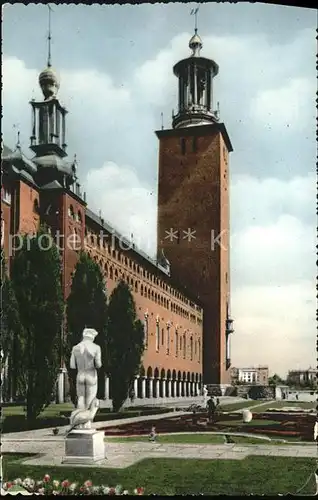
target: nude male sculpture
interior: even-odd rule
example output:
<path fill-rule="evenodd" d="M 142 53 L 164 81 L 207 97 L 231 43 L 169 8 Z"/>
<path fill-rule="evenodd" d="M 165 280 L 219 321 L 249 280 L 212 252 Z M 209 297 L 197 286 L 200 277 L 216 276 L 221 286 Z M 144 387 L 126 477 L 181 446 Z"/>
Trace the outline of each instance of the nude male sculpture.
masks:
<path fill-rule="evenodd" d="M 88 328 L 83 329 L 83 340 L 72 348 L 70 363 L 70 369 L 77 369 L 76 388 L 77 396 L 78 400 L 77 405 L 77 409 L 71 414 L 71 426 L 76 427 L 82 426 L 86 423 L 88 428 L 96 413 L 98 406 L 98 401 L 96 397 L 98 385 L 97 370 L 102 366 L 100 346 L 94 343 L 94 339 L 99 334 L 96 330 Z"/>

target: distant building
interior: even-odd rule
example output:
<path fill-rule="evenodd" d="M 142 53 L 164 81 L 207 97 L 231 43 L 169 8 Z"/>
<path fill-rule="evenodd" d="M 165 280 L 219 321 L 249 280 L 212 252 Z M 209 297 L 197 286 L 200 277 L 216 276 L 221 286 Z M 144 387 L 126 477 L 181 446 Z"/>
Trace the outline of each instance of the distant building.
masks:
<path fill-rule="evenodd" d="M 267 366 L 261 366 L 257 367 L 253 367 L 239 368 L 231 367 L 231 380 L 232 384 L 241 383 L 260 385 L 268 385 L 269 370 Z"/>
<path fill-rule="evenodd" d="M 306 385 L 316 383 L 317 377 L 317 370 L 313 368 L 309 367 L 308 369 L 304 370 L 292 370 L 288 372 L 287 382 L 290 384 L 299 385 Z"/>

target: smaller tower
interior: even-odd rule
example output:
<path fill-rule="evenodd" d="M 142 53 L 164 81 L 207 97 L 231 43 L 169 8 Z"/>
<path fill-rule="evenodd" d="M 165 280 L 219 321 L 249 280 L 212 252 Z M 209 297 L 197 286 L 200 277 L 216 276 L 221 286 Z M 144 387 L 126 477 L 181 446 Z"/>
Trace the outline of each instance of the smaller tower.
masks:
<path fill-rule="evenodd" d="M 55 185 L 60 187 L 69 188 L 76 182 L 76 172 L 73 164 L 65 159 L 67 155 L 66 148 L 66 120 L 67 110 L 60 104 L 57 94 L 60 86 L 60 82 L 56 71 L 52 68 L 51 59 L 51 9 L 49 6 L 48 54 L 47 61 L 47 66 L 39 75 L 38 81 L 43 94 L 43 100 L 35 101 L 33 98 L 30 103 L 32 108 L 32 129 L 30 149 L 34 151 L 35 155 L 33 161 L 37 166 L 37 172 L 36 181 L 39 186 Z"/>
<path fill-rule="evenodd" d="M 218 73 L 218 65 L 212 60 L 200 56 L 200 52 L 203 46 L 202 41 L 198 33 L 197 27 L 195 27 L 195 32 L 189 42 L 189 47 L 192 51 L 191 56 L 178 62 L 174 67 L 173 70 L 179 81 L 179 94 L 178 113 L 174 115 L 172 124 L 173 128 L 178 128 L 197 125 L 212 124 L 218 121 L 218 113 L 213 110 L 213 92 L 212 87 L 213 79 Z"/>

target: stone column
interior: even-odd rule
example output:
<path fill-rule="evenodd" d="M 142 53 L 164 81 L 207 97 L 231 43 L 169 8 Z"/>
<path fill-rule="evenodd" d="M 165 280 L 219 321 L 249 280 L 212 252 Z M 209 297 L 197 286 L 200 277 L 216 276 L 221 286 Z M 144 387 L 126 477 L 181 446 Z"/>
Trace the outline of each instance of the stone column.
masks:
<path fill-rule="evenodd" d="M 105 399 L 109 399 L 109 377 L 106 376 L 105 379 Z"/>
<path fill-rule="evenodd" d="M 144 399 L 146 395 L 146 381 L 145 377 L 142 377 L 141 382 L 141 398 Z"/>
<path fill-rule="evenodd" d="M 167 392 L 166 396 L 169 397 L 171 396 L 171 381 L 169 378 L 167 388 Z"/>
<path fill-rule="evenodd" d="M 174 397 L 177 397 L 177 380 L 173 380 L 173 391 Z"/>
<path fill-rule="evenodd" d="M 134 386 L 135 398 L 138 398 L 138 382 L 139 376 L 136 376 L 135 380 L 134 381 Z"/>
<path fill-rule="evenodd" d="M 65 368 L 61 368 L 58 377 L 58 402 L 61 403 L 59 404 L 64 403 L 64 385 L 66 369 Z"/>
<path fill-rule="evenodd" d="M 165 398 L 166 396 L 166 379 L 161 379 L 162 387 L 162 397 Z"/>
<path fill-rule="evenodd" d="M 180 398 L 182 395 L 182 382 L 180 379 L 178 382 L 178 392 Z"/>
<path fill-rule="evenodd" d="M 149 378 L 148 380 L 149 386 L 149 398 L 153 398 L 153 378 Z"/>
<path fill-rule="evenodd" d="M 156 378 L 158 379 L 155 379 L 156 393 L 156 398 L 159 398 L 160 396 L 160 379 Z"/>

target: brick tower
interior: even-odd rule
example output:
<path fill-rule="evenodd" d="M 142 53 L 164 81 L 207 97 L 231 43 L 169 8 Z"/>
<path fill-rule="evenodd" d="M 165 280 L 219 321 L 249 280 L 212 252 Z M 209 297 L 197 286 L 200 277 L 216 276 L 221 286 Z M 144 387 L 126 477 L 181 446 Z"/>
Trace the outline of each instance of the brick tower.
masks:
<path fill-rule="evenodd" d="M 178 113 L 173 115 L 172 129 L 156 131 L 159 142 L 158 211 L 158 225 L 157 229 L 158 253 L 164 253 L 170 262 L 172 277 L 183 284 L 200 298 L 204 305 L 203 338 L 203 365 L 204 383 L 223 386 L 230 383 L 230 337 L 233 330 L 230 315 L 229 225 L 229 154 L 233 149 L 224 124 L 219 122 L 219 112 L 213 111 L 212 92 L 212 82 L 218 71 L 218 66 L 214 61 L 200 56 L 202 42 L 196 30 L 188 45 L 192 51 L 191 56 L 178 62 L 173 68 L 179 82 L 179 94 Z"/>

